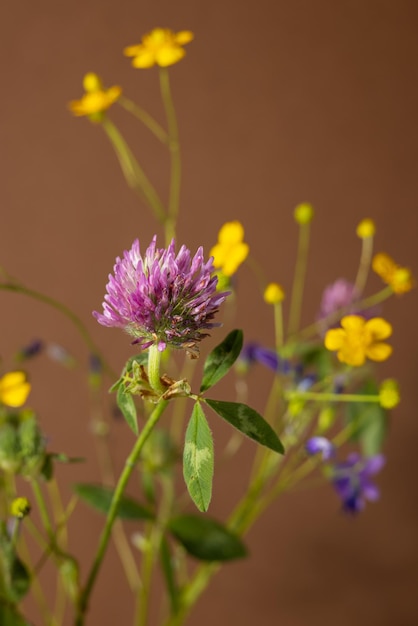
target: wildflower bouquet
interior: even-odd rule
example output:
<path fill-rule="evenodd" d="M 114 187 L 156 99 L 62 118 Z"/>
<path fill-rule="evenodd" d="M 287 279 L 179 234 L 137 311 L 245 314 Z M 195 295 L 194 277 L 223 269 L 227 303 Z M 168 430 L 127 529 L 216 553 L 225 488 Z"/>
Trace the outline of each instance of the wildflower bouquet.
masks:
<path fill-rule="evenodd" d="M 197 601 L 223 563 L 247 556 L 245 534 L 275 499 L 317 474 L 331 484 L 346 514 L 356 514 L 379 496 L 376 476 L 384 464 L 382 449 L 387 429 L 388 411 L 399 403 L 398 384 L 391 378 L 379 383 L 372 365 L 390 358 L 392 326 L 382 315 L 382 303 L 390 297 L 408 292 L 414 286 L 411 272 L 384 253 L 373 254 L 375 223 L 367 217 L 356 226 L 361 246 L 360 263 L 354 283 L 341 278 L 325 288 L 317 318 L 307 328 L 300 325 L 313 207 L 304 202 L 293 211 L 300 238 L 288 310 L 283 305 L 287 295 L 275 276 L 267 276 L 250 253 L 242 223 L 233 217 L 219 228 L 219 239 L 208 253 L 181 245 L 177 230 L 180 202 L 181 158 L 177 119 L 170 86 L 170 66 L 182 60 L 194 34 L 157 28 L 123 51 L 136 69 L 157 68 L 166 121 L 165 127 L 139 105 L 124 97 L 121 86 L 105 87 L 97 74 L 87 73 L 83 80 L 85 94 L 68 105 L 74 116 L 83 116 L 102 128 L 114 149 L 126 181 L 155 218 L 157 234 L 147 243 L 134 234 L 132 246 L 117 257 L 107 283 L 103 306 L 92 313 L 101 326 L 123 329 L 128 359 L 119 376 L 91 338 L 82 320 L 61 302 L 29 288 L 3 270 L 0 288 L 39 300 L 70 319 L 82 336 L 91 354 L 89 385 L 97 398 L 106 387 L 132 434 L 132 448 L 112 485 L 104 473 L 103 484 L 77 483 L 72 498 L 64 504 L 54 475 L 56 464 L 83 461 L 51 450 L 34 410 L 26 405 L 31 389 L 25 367 L 46 346 L 37 341 L 19 352 L 17 366 L 0 377 L 0 459 L 1 481 L 0 564 L 0 624 L 26 626 L 34 622 L 20 605 L 31 590 L 39 604 L 42 625 L 89 624 L 88 611 L 110 541 L 114 541 L 136 603 L 134 625 L 150 624 L 150 599 L 157 568 L 161 570 L 164 585 L 159 624 L 173 626 L 184 624 Z M 233 463 L 244 436 L 253 441 L 255 453 L 246 492 L 238 495 L 226 520 L 215 519 L 210 513 L 215 457 L 211 423 L 219 418 L 228 424 L 232 434 L 223 451 L 217 445 L 215 459 Z M 109 117 L 110 108 L 119 104 L 154 135 L 169 152 L 171 166 L 169 200 L 164 203 L 127 141 Z M 247 341 L 244 332 L 231 324 L 239 294 L 238 271 L 244 262 L 252 268 L 260 286 L 260 302 L 273 311 L 270 345 Z M 82 569 L 68 542 L 68 523 L 80 501 L 103 514 L 103 527 L 91 566 Z M 246 403 L 254 367 L 262 367 L 272 383 L 262 415 Z M 42 588 L 42 568 L 47 560 L 56 568 L 60 582 L 55 610 L 46 604 Z M 382 279 L 384 286 L 374 295 L 365 293 L 370 268 Z M 111 426 L 105 414 L 94 434 L 106 448 Z M 125 493 L 132 475 L 138 476 L 141 488 L 134 499 Z M 60 348 L 48 346 L 49 353 L 56 359 L 70 359 Z M 122 520 L 134 520 L 137 531 L 128 537 Z M 229 385 L 226 399 L 215 387 L 222 380 Z M 28 535 L 34 545 L 27 549 Z"/>

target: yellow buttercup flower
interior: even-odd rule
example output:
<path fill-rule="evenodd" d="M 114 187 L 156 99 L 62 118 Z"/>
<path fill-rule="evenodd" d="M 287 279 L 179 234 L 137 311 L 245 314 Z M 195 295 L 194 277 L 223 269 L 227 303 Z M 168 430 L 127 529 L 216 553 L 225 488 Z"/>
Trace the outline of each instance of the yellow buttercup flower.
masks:
<path fill-rule="evenodd" d="M 376 361 L 384 361 L 392 354 L 392 347 L 388 344 L 381 341 L 387 338 L 392 334 L 392 328 L 390 324 L 382 318 L 378 317 L 367 320 L 360 316 L 356 315 L 350 315 L 342 318 L 341 323 L 341 328 L 328 330 L 325 336 L 325 347 L 331 351 L 337 351 L 337 358 L 342 362 L 354 366 L 362 366 L 367 358 Z"/>
<path fill-rule="evenodd" d="M 271 304 L 277 304 L 283 301 L 285 297 L 285 294 L 283 288 L 279 284 L 275 283 L 271 283 L 267 285 L 267 286 L 264 292 L 264 299 L 266 303 Z"/>
<path fill-rule="evenodd" d="M 141 43 L 137 45 L 129 46 L 124 49 L 124 56 L 133 57 L 132 65 L 137 68 L 145 69 L 157 65 L 161 67 L 166 67 L 174 64 L 181 60 L 186 54 L 183 46 L 193 40 L 194 34 L 190 31 L 182 31 L 175 33 L 169 29 L 157 28 L 142 37 Z"/>
<path fill-rule="evenodd" d="M 5 405 L 12 407 L 20 407 L 25 403 L 31 388 L 30 383 L 27 382 L 25 373 L 21 371 L 15 371 L 5 374 L 0 380 L 0 402 Z"/>
<path fill-rule="evenodd" d="M 373 220 L 368 218 L 364 218 L 358 225 L 356 231 L 357 236 L 361 239 L 367 239 L 373 237 L 375 233 L 375 224 Z"/>
<path fill-rule="evenodd" d="M 105 111 L 121 97 L 122 90 L 120 86 L 113 86 L 105 90 L 100 79 L 95 73 L 89 73 L 84 76 L 83 85 L 86 92 L 80 100 L 74 100 L 69 103 L 69 108 L 75 116 L 88 116 L 91 121 L 96 122 L 102 121 Z"/>
<path fill-rule="evenodd" d="M 379 401 L 381 406 L 386 409 L 391 409 L 395 407 L 399 404 L 400 400 L 400 396 L 399 389 L 397 382 L 393 379 L 385 379 L 381 384 L 379 391 Z"/>
<path fill-rule="evenodd" d="M 372 268 L 384 282 L 391 286 L 394 292 L 398 294 L 406 293 L 412 289 L 414 285 L 414 280 L 411 272 L 409 268 L 398 266 L 391 257 L 385 253 L 379 253 L 374 256 L 372 263 Z"/>
<path fill-rule="evenodd" d="M 249 245 L 243 242 L 244 234 L 244 229 L 242 225 L 239 221 L 232 221 L 224 224 L 220 230 L 218 236 L 218 243 L 210 250 L 210 256 L 214 256 L 214 268 L 221 271 L 224 276 L 228 277 L 232 276 L 247 257 L 249 252 Z"/>

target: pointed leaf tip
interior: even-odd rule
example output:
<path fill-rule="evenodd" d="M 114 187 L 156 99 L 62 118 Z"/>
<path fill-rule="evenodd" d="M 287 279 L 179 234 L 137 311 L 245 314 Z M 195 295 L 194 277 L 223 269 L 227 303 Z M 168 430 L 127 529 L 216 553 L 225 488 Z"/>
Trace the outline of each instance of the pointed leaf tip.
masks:
<path fill-rule="evenodd" d="M 243 341 L 243 334 L 241 330 L 237 329 L 230 332 L 227 336 L 207 357 L 204 366 L 203 377 L 200 392 L 203 392 L 210 388 L 223 378 L 232 366 L 238 357 L 242 349 Z"/>

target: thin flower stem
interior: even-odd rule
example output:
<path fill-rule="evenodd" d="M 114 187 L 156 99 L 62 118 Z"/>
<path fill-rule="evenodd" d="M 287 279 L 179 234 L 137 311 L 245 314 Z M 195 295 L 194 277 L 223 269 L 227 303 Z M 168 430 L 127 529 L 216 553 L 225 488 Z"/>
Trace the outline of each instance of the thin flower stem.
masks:
<path fill-rule="evenodd" d="M 12 281 L 0 283 L 0 289 L 22 294 L 48 305 L 57 310 L 70 320 L 76 328 L 85 342 L 90 351 L 97 356 L 100 360 L 106 373 L 114 379 L 118 376 L 107 363 L 100 350 L 96 345 L 87 329 L 79 317 L 69 308 L 65 305 L 51 297 L 27 287 L 20 283 Z"/>
<path fill-rule="evenodd" d="M 160 418 L 168 403 L 167 401 L 160 401 L 156 406 L 144 426 L 131 452 L 126 461 L 125 465 L 115 489 L 110 507 L 107 516 L 104 528 L 100 537 L 98 549 L 85 586 L 80 595 L 77 615 L 75 624 L 78 626 L 83 626 L 90 597 L 104 557 L 107 549 L 113 525 L 116 518 L 118 507 L 129 479 L 135 467 L 144 446 L 149 436 Z"/>
<path fill-rule="evenodd" d="M 161 67 L 159 71 L 160 85 L 160 89 L 163 103 L 165 110 L 168 128 L 169 146 L 171 161 L 170 186 L 168 210 L 168 218 L 165 224 L 166 240 L 166 245 L 168 245 L 173 237 L 175 237 L 177 220 L 179 212 L 180 204 L 181 168 L 181 158 L 178 127 L 177 118 L 170 88 L 169 73 L 166 68 Z"/>
<path fill-rule="evenodd" d="M 153 212 L 156 219 L 161 223 L 166 222 L 166 215 L 164 206 L 155 189 L 129 148 L 124 138 L 114 124 L 106 117 L 101 124 L 114 148 L 119 160 L 128 184 L 131 188 L 140 190 L 149 206 Z"/>
<path fill-rule="evenodd" d="M 167 133 L 159 123 L 146 111 L 141 107 L 135 103 L 123 96 L 118 99 L 118 104 L 133 115 L 143 123 L 162 143 L 167 144 L 169 143 L 169 138 Z"/>
<path fill-rule="evenodd" d="M 279 355 L 279 352 L 283 344 L 283 312 L 282 303 L 280 302 L 274 304 L 274 312 L 275 334 L 275 341 L 277 354 Z"/>
<path fill-rule="evenodd" d="M 37 504 L 39 511 L 40 517 L 44 528 L 47 535 L 52 548 L 56 545 L 56 536 L 53 529 L 52 524 L 45 500 L 41 489 L 39 484 L 36 480 L 32 480 L 31 483 L 32 488 Z"/>
<path fill-rule="evenodd" d="M 288 399 L 294 398 L 308 400 L 314 400 L 320 402 L 326 401 L 333 402 L 368 402 L 375 403 L 380 401 L 379 395 L 365 394 L 346 394 L 311 392 L 305 392 L 293 391 L 285 394 Z"/>
<path fill-rule="evenodd" d="M 362 248 L 360 262 L 355 282 L 354 289 L 354 294 L 359 297 L 363 292 L 366 284 L 370 268 L 373 251 L 373 237 L 367 237 L 362 239 Z"/>
<path fill-rule="evenodd" d="M 291 297 L 288 331 L 289 336 L 296 333 L 299 327 L 302 307 L 302 303 L 305 279 L 309 246 L 310 223 L 300 224 L 299 233 L 299 239 L 297 257 Z"/>

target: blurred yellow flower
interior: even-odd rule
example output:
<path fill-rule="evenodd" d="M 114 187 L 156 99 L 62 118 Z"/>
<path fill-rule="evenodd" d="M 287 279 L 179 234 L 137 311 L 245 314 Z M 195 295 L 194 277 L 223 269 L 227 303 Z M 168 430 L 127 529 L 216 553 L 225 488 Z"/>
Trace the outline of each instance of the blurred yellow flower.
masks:
<path fill-rule="evenodd" d="M 113 86 L 105 90 L 100 79 L 95 73 L 89 73 L 84 76 L 83 85 L 86 92 L 80 100 L 74 100 L 69 103 L 69 108 L 75 116 L 88 116 L 91 121 L 96 122 L 102 121 L 104 113 L 111 105 L 118 100 L 121 95 L 122 91 L 121 87 L 117 86 Z"/>
<path fill-rule="evenodd" d="M 15 371 L 5 374 L 0 380 L 0 402 L 5 405 L 12 407 L 20 407 L 25 403 L 31 388 L 30 384 L 27 382 L 25 373 L 21 371 Z"/>
<path fill-rule="evenodd" d="M 264 292 L 264 299 L 266 303 L 271 304 L 277 304 L 283 301 L 285 297 L 285 294 L 283 288 L 279 284 L 275 283 L 271 283 L 267 285 L 267 286 Z"/>
<path fill-rule="evenodd" d="M 381 406 L 386 409 L 391 409 L 395 407 L 399 404 L 400 400 L 400 396 L 399 389 L 397 382 L 393 379 L 385 379 L 381 384 L 379 391 L 379 401 Z"/>
<path fill-rule="evenodd" d="M 132 64 L 134 67 L 143 69 L 152 67 L 156 64 L 161 67 L 166 67 L 174 64 L 181 60 L 186 54 L 183 46 L 193 40 L 194 34 L 190 31 L 182 31 L 175 33 L 168 29 L 156 28 L 142 37 L 141 43 L 136 45 L 126 47 L 124 50 L 124 56 L 133 57 Z"/>
<path fill-rule="evenodd" d="M 11 503 L 10 508 L 10 512 L 13 517 L 17 517 L 18 519 L 22 519 L 30 513 L 31 507 L 28 499 L 24 497 L 16 497 Z"/>
<path fill-rule="evenodd" d="M 379 276 L 383 281 L 392 287 L 394 293 L 401 294 L 409 291 L 414 287 L 414 282 L 412 274 L 409 268 L 398 266 L 390 256 L 385 253 L 379 253 L 374 256 L 372 263 L 372 268 Z"/>
<path fill-rule="evenodd" d="M 355 315 L 350 315 L 342 318 L 341 323 L 341 328 L 328 330 L 325 336 L 325 346 L 328 350 L 337 351 L 337 358 L 342 362 L 354 366 L 362 366 L 367 358 L 376 361 L 384 361 L 392 354 L 392 347 L 388 344 L 381 341 L 387 338 L 392 334 L 392 328 L 390 324 L 382 318 L 377 317 L 366 321 L 362 316 Z"/>
<path fill-rule="evenodd" d="M 214 256 L 214 268 L 221 271 L 224 276 L 229 277 L 233 275 L 249 254 L 249 245 L 243 242 L 244 234 L 244 229 L 242 225 L 239 221 L 232 221 L 224 224 L 220 230 L 218 236 L 218 243 L 210 250 L 210 256 Z"/>
<path fill-rule="evenodd" d="M 364 218 L 358 225 L 356 231 L 357 236 L 362 239 L 367 239 L 373 237 L 375 233 L 375 224 L 373 220 L 368 218 Z"/>

